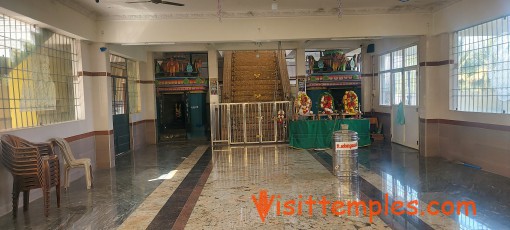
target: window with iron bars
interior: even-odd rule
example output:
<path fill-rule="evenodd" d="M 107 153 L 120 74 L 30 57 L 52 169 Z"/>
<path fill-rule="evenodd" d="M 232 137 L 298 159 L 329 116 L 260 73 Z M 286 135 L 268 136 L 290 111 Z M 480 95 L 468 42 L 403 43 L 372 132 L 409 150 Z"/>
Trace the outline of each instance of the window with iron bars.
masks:
<path fill-rule="evenodd" d="M 450 86 L 451 92 L 450 109 L 458 111 L 507 114 L 510 108 L 510 31 L 509 17 L 504 17 L 461 30 L 453 33 L 451 42 L 452 46 L 451 52 L 454 63 L 451 73 L 451 82 Z"/>
<path fill-rule="evenodd" d="M 111 72 L 112 76 L 123 77 L 127 78 L 127 92 L 129 108 L 129 114 L 137 113 L 141 111 L 141 106 L 139 94 L 140 90 L 140 78 L 138 72 L 138 67 L 137 62 L 117 55 L 111 54 L 110 57 Z M 114 95 L 113 112 L 115 114 L 124 114 L 127 105 L 125 96 L 123 91 L 126 90 L 122 85 L 126 82 L 122 80 L 119 80 L 114 83 L 116 83 L 115 90 L 118 92 Z"/>
<path fill-rule="evenodd" d="M 77 68 L 78 50 L 75 39 L 24 22 L 5 15 L 0 15 L 0 130 L 5 130 L 40 126 L 62 122 L 83 119 L 82 95 L 83 89 L 82 78 L 77 75 Z"/>

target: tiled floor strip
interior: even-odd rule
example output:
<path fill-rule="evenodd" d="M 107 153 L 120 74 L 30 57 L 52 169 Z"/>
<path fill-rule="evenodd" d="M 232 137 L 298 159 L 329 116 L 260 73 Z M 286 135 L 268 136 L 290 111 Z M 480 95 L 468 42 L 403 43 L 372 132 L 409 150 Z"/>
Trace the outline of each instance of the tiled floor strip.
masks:
<path fill-rule="evenodd" d="M 208 177 L 211 171 L 211 149 L 209 148 L 202 156 L 181 183 L 175 191 L 166 202 L 147 228 L 151 230 L 166 229 L 183 229 L 190 215 Z"/>
<path fill-rule="evenodd" d="M 207 167 L 198 181 L 197 185 L 196 186 L 193 190 L 188 199 L 175 223 L 172 228 L 173 229 L 184 229 L 184 228 L 188 221 L 202 191 L 212 170 L 213 166 L 210 162 Z"/>
<path fill-rule="evenodd" d="M 171 178 L 166 180 L 159 185 L 146 199 L 122 224 L 118 229 L 146 229 L 170 197 L 203 155 L 208 148 L 208 146 L 204 145 L 196 148 L 175 170 L 175 175 Z"/>

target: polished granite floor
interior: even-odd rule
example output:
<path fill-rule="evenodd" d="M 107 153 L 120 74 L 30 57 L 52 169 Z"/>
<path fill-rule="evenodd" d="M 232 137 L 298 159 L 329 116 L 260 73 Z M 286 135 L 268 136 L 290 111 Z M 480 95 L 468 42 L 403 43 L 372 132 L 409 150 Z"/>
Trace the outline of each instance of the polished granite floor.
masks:
<path fill-rule="evenodd" d="M 473 168 L 447 161 L 441 158 L 420 158 L 416 151 L 402 146 L 387 143 L 373 146 L 369 148 L 360 149 L 360 165 L 365 172 L 377 174 L 382 182 L 382 190 L 385 194 L 391 191 L 402 191 L 401 195 L 408 197 L 415 196 L 426 204 L 434 200 L 441 203 L 447 201 L 466 201 L 473 200 L 476 204 L 477 212 L 476 216 L 456 215 L 449 216 L 455 223 L 447 228 L 466 229 L 510 229 L 510 178 L 497 175 Z"/>
<path fill-rule="evenodd" d="M 201 142 L 195 143 L 178 142 L 174 143 L 148 147 L 116 157 L 116 168 L 109 170 L 98 170 L 93 173 L 93 187 L 90 191 L 86 190 L 84 177 L 72 182 L 70 188 L 66 191 L 62 189 L 61 208 L 56 208 L 56 201 L 54 193 L 51 194 L 50 216 L 46 219 L 43 214 L 43 200 L 39 199 L 31 203 L 28 211 L 24 212 L 19 208 L 17 219 L 13 220 L 11 213 L 0 217 L 0 230 L 11 229 L 115 229 L 126 219 L 152 191 L 164 181 L 158 178 L 162 175 L 178 167 Z"/>
<path fill-rule="evenodd" d="M 94 172 L 94 189 L 86 192 L 83 178 L 73 182 L 68 192 L 63 192 L 62 206 L 59 210 L 53 202 L 48 219 L 42 216 L 42 199 L 34 201 L 26 214 L 20 209 L 17 220 L 13 220 L 10 213 L 0 218 L 0 229 L 187 229 L 391 229 L 510 229 L 510 179 L 436 158 L 420 158 L 415 150 L 392 144 L 377 143 L 359 150 L 360 173 L 357 180 L 341 180 L 331 174 L 333 154 L 330 150 L 322 151 L 290 149 L 285 145 L 208 148 L 207 143 L 174 143 L 153 146 L 118 157 L 116 169 Z M 323 215 L 320 206 L 315 208 L 311 217 L 305 204 L 302 215 L 280 215 L 285 209 L 283 205 L 285 201 L 298 198 L 301 193 L 304 202 L 309 195 L 317 198 L 324 196 L 329 200 L 357 200 L 380 199 L 386 193 L 396 199 L 418 199 L 420 211 L 432 200 L 442 201 L 473 200 L 477 205 L 477 215 L 427 216 L 396 216 L 392 215 L 377 217 L 371 223 L 367 217 Z M 283 204 L 279 214 L 275 204 L 268 210 L 265 222 L 261 221 L 260 214 L 254 203 L 262 189 L 279 196 L 275 199 Z"/>

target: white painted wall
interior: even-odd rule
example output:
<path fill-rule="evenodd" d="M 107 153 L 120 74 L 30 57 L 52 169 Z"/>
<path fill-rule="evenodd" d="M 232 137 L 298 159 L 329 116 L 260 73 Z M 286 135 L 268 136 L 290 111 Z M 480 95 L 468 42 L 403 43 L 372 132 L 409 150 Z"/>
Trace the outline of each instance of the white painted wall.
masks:
<path fill-rule="evenodd" d="M 126 58 L 137 61 L 144 61 L 144 63 L 147 59 L 147 54 L 146 47 L 144 46 L 133 46 L 114 44 L 108 44 L 104 46 L 107 47 L 110 53 L 114 54 L 119 55 Z"/>
<path fill-rule="evenodd" d="M 247 41 L 292 40 L 326 39 L 340 37 L 392 36 L 402 36 L 427 34 L 431 18 L 431 14 L 389 14 L 387 15 L 344 15 L 340 21 L 337 17 L 308 17 L 286 18 L 226 18 L 221 21 L 208 19 L 190 19 L 156 20 L 136 21 L 130 20 L 98 21 L 98 40 L 103 42 L 118 43 L 163 42 L 224 42 Z"/>
<path fill-rule="evenodd" d="M 475 25 L 494 19 L 504 16 L 510 15 L 510 2 L 507 0 L 463 0 L 433 14 L 433 25 L 432 34 L 435 35 L 463 29 L 467 27 Z"/>

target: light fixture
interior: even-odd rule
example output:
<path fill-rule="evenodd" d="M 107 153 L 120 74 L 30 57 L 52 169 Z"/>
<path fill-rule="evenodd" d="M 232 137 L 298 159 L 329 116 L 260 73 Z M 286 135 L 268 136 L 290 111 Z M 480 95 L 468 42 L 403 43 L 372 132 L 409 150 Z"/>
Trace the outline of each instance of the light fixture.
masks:
<path fill-rule="evenodd" d="M 273 4 L 272 2 L 271 7 L 273 11 L 278 10 L 278 2 L 277 4 L 276 0 L 273 0 Z"/>

